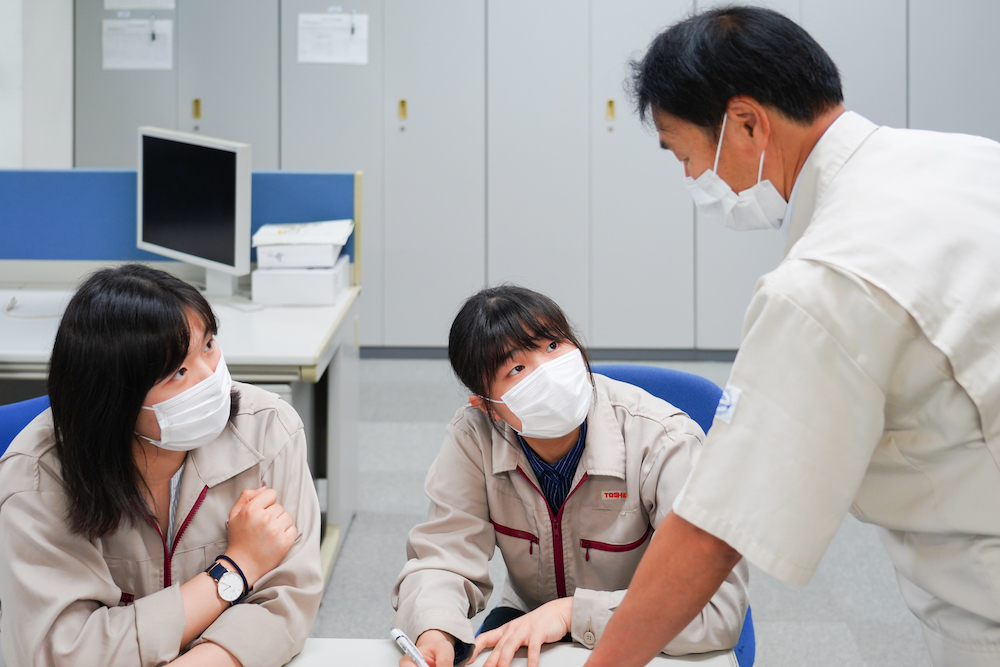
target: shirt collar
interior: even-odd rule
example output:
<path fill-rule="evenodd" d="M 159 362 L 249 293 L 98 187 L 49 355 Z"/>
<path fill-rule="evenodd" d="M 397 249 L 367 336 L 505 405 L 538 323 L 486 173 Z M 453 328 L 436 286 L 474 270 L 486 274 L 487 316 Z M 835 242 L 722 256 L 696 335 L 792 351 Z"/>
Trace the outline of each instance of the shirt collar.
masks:
<path fill-rule="evenodd" d="M 581 426 L 581 430 L 577 441 L 571 450 L 560 460 L 551 464 L 545 461 L 532 450 L 522 436 L 518 435 L 518 440 L 537 478 L 543 471 L 548 470 L 558 475 L 564 479 L 572 479 L 585 448 L 587 425 L 586 420 Z"/>
<path fill-rule="evenodd" d="M 208 444 L 191 451 L 187 458 L 195 475 L 185 474 L 182 487 L 187 486 L 186 481 L 189 477 L 196 476 L 203 486 L 213 487 L 245 471 L 264 459 L 263 453 L 259 452 L 245 439 L 231 421 L 217 439 Z"/>
<path fill-rule="evenodd" d="M 803 236 L 826 189 L 841 168 L 860 146 L 878 127 L 857 113 L 846 110 L 829 126 L 812 150 L 797 178 L 792 191 L 786 216 L 787 233 L 783 254 L 787 256 L 792 247 Z"/>

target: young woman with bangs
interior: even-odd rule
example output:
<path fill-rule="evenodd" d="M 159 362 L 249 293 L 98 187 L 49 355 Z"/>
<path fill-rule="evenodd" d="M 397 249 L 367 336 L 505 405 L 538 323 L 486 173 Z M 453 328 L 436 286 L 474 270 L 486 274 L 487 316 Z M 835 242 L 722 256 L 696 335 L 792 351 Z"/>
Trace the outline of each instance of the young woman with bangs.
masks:
<path fill-rule="evenodd" d="M 319 552 L 319 507 L 307 464 L 302 423 L 292 408 L 271 393 L 232 381 L 216 338 L 217 322 L 210 306 L 196 289 L 169 274 L 137 263 L 98 271 L 83 283 L 67 306 L 54 343 L 48 381 L 51 406 L 15 438 L 0 462 L 0 630 L 5 662 L 11 667 L 28 665 L 282 665 L 299 652 L 316 615 L 323 588 Z"/>
<path fill-rule="evenodd" d="M 407 542 L 407 561 L 393 590 L 394 625 L 413 637 L 430 666 L 448 667 L 493 646 L 488 667 L 507 667 L 518 647 L 528 646 L 528 666 L 536 666 L 541 644 L 570 638 L 592 649 L 624 593 L 654 530 L 666 515 L 698 455 L 705 434 L 685 413 L 636 387 L 591 373 L 585 350 L 559 306 L 542 294 L 512 284 L 485 289 L 466 300 L 450 329 L 449 358 L 456 376 L 470 391 L 469 404 L 459 410 L 447 428 L 444 444 L 426 478 L 425 489 L 431 503 L 428 520 L 412 529 Z M 662 650 L 669 654 L 687 654 L 731 648 L 737 643 L 747 605 L 748 568 L 742 561 L 691 625 Z M 483 609 L 492 589 L 487 565 L 499 547 L 508 572 L 502 602 L 490 612 L 478 634 L 469 619 Z M 412 667 L 412 660 L 404 656 L 400 667 Z"/>

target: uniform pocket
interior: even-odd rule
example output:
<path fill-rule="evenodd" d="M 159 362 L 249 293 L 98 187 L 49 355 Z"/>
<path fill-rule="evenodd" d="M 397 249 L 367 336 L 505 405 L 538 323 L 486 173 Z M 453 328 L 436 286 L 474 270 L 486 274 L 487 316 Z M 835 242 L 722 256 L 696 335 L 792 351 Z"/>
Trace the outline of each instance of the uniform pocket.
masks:
<path fill-rule="evenodd" d="M 633 551 L 643 546 L 653 531 L 652 526 L 648 525 L 646 531 L 641 538 L 629 543 L 623 544 L 613 544 L 594 540 L 582 539 L 580 541 L 581 548 L 585 549 L 585 560 L 590 561 L 590 550 L 618 553 Z"/>
<path fill-rule="evenodd" d="M 540 543 L 539 537 L 529 532 L 516 529 L 502 525 L 490 518 L 490 522 L 493 526 L 496 532 L 502 535 L 509 537 L 528 541 L 529 554 L 533 554 L 533 546 Z"/>

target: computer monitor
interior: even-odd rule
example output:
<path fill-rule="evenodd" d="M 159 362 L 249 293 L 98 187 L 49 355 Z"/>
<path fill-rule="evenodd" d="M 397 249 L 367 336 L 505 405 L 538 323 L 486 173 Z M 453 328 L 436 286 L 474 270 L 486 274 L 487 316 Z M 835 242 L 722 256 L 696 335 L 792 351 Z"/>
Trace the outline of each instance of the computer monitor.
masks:
<path fill-rule="evenodd" d="M 206 268 L 206 296 L 232 297 L 237 277 L 250 273 L 251 235 L 251 145 L 153 127 L 139 127 L 139 138 L 137 224 L 137 245 L 140 249 Z"/>

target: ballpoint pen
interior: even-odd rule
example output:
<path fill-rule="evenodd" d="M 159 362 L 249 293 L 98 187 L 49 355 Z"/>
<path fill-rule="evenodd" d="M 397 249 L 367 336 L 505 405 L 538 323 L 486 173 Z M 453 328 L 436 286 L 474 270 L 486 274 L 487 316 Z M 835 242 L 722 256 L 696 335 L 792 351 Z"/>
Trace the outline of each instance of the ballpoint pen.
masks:
<path fill-rule="evenodd" d="M 391 628 L 390 635 L 393 639 L 406 655 L 410 657 L 418 667 L 429 667 L 419 650 L 409 637 L 401 630 L 397 628 Z"/>

